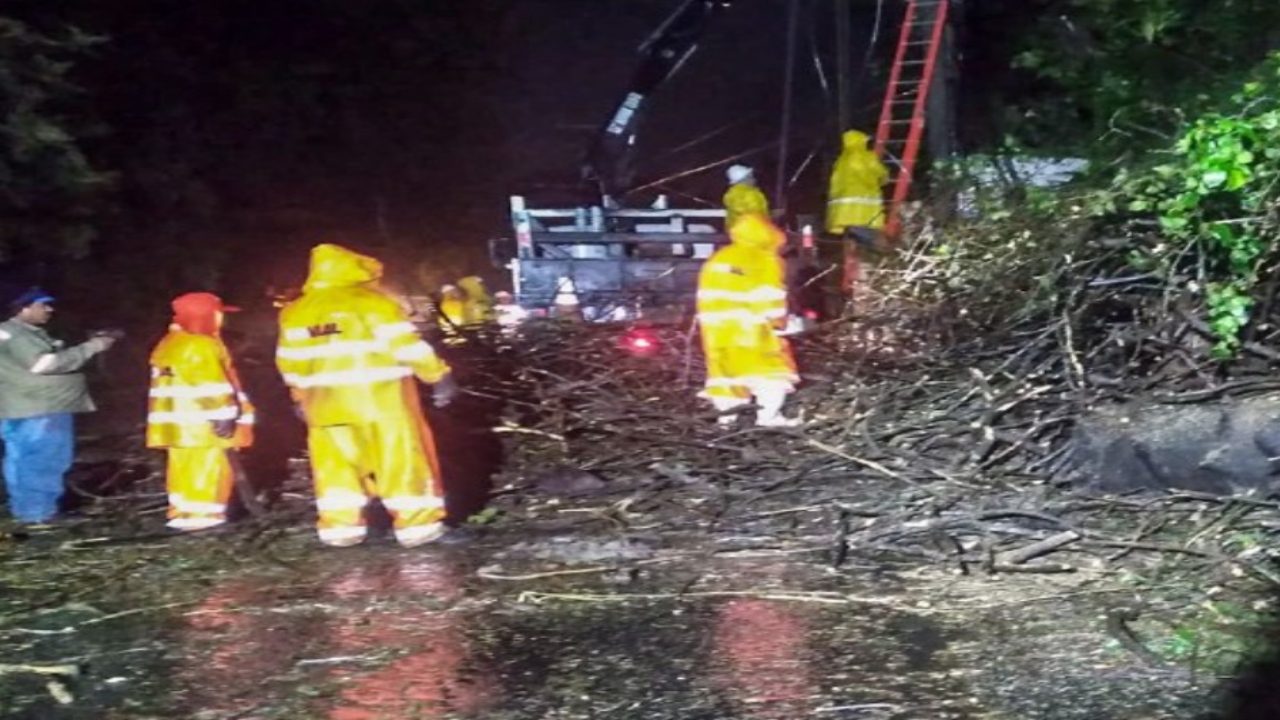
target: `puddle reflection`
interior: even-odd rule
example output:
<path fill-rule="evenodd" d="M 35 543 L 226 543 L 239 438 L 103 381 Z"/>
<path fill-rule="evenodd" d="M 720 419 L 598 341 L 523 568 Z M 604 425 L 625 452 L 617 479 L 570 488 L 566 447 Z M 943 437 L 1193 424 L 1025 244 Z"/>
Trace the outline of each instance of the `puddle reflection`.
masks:
<path fill-rule="evenodd" d="M 464 573 L 456 564 L 420 555 L 390 557 L 334 576 L 324 589 L 330 596 L 356 606 L 330 621 L 328 653 L 336 656 L 366 658 L 375 667 L 336 666 L 329 669 L 326 678 L 342 686 L 336 697 L 319 704 L 329 720 L 372 720 L 392 717 L 437 718 L 474 715 L 490 707 L 497 685 L 491 673 L 477 663 L 464 631 L 464 616 L 446 608 L 461 596 Z M 387 662 L 381 658 L 388 655 L 396 658 Z"/>
<path fill-rule="evenodd" d="M 290 671 L 294 667 L 299 651 L 298 638 L 305 638 L 311 621 L 307 618 L 264 613 L 262 608 L 271 606 L 271 598 L 266 596 L 260 581 L 239 579 L 217 584 L 205 599 L 185 615 L 185 626 L 181 631 L 183 654 L 176 667 L 176 675 L 183 690 L 179 704 L 194 712 L 215 710 L 233 713 L 244 713 L 263 703 L 263 684 Z"/>
<path fill-rule="evenodd" d="M 473 564 L 447 554 L 394 552 L 349 555 L 302 581 L 283 586 L 259 579 L 230 580 L 214 587 L 199 607 L 184 615 L 177 706 L 212 717 L 276 717 L 288 710 L 324 720 L 361 720 L 490 717 L 545 719 L 580 710 L 583 717 L 606 716 L 624 707 L 655 717 L 730 717 L 745 720 L 794 720 L 839 705 L 892 708 L 903 702 L 898 672 L 928 671 L 944 639 L 928 636 L 907 619 L 856 617 L 807 604 L 747 596 L 718 600 L 522 606 L 522 612 L 485 612 L 460 601 L 476 591 Z M 745 585 L 765 592 L 792 580 L 760 568 L 749 568 L 735 575 Z"/>
<path fill-rule="evenodd" d="M 718 611 L 713 632 L 713 652 L 717 660 L 714 681 L 744 718 L 758 718 L 762 720 L 788 720 L 807 715 L 813 698 L 819 693 L 808 665 L 807 637 L 809 630 L 807 621 L 796 609 L 776 601 L 742 598 L 727 601 Z"/>

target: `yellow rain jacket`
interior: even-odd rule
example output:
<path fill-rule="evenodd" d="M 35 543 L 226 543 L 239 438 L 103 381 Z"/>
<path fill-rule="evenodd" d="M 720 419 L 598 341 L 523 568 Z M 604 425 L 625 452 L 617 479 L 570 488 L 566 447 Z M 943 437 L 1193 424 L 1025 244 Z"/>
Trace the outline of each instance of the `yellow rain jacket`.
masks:
<path fill-rule="evenodd" d="M 151 374 L 146 442 L 148 448 L 202 447 L 231 448 L 249 447 L 253 440 L 254 409 L 244 393 L 227 349 L 221 339 L 215 336 L 191 333 L 174 326 L 153 350 L 150 358 Z M 236 420 L 236 432 L 232 438 L 220 438 L 213 432 L 211 421 Z"/>
<path fill-rule="evenodd" d="M 465 294 L 465 302 L 463 314 L 463 322 L 468 325 L 485 324 L 495 321 L 494 302 L 492 297 L 488 292 L 482 278 L 475 276 L 468 276 L 458 281 L 458 286 Z"/>
<path fill-rule="evenodd" d="M 452 333 L 466 324 L 467 302 L 461 291 L 455 288 L 447 288 L 442 291 L 437 308 L 438 315 L 437 321 L 442 330 L 447 333 Z"/>
<path fill-rule="evenodd" d="M 347 425 L 382 419 L 404 418 L 408 410 L 403 400 L 407 391 L 416 396 L 413 376 L 428 384 L 438 382 L 450 369 L 421 338 L 398 302 L 375 285 L 382 275 L 381 262 L 335 245 L 324 244 L 313 249 L 310 273 L 301 297 L 281 310 L 277 365 L 296 402 L 300 403 L 311 426 Z"/>
<path fill-rule="evenodd" d="M 836 235 L 843 234 L 847 227 L 864 227 L 878 230 L 884 227 L 886 217 L 882 188 L 889 178 L 889 171 L 874 152 L 867 147 L 868 136 L 859 131 L 851 130 L 843 133 L 843 149 L 833 169 L 829 186 L 826 225 L 827 232 Z"/>
<path fill-rule="evenodd" d="M 415 378 L 431 385 L 444 379 L 451 370 L 419 336 L 399 303 L 376 286 L 383 269 L 378 261 L 333 244 L 322 244 L 312 250 L 310 272 L 301 298 L 285 307 L 281 314 L 277 364 L 296 402 L 301 406 L 309 429 L 308 440 L 317 499 L 319 536 L 328 545 L 350 545 L 363 541 L 366 532 L 364 510 L 370 496 L 378 496 L 393 518 L 397 540 L 406 545 L 440 533 L 444 508 L 434 441 L 423 416 Z"/>
<path fill-rule="evenodd" d="M 739 217 L 746 214 L 755 213 L 768 217 L 769 213 L 769 206 L 767 198 L 761 189 L 753 184 L 741 183 L 735 183 L 730 186 L 723 196 L 723 203 L 726 210 L 726 216 L 725 225 L 726 229 L 732 228 Z"/>
<path fill-rule="evenodd" d="M 244 393 L 226 347 L 218 336 L 187 332 L 175 324 L 153 350 L 150 358 L 151 372 L 146 440 L 147 447 L 166 449 L 166 485 L 169 502 L 167 526 L 185 531 L 206 529 L 224 523 L 234 483 L 234 472 L 228 452 L 250 446 L 253 440 L 254 408 Z M 214 421 L 234 421 L 234 432 L 231 438 L 218 437 L 211 426 Z"/>
<path fill-rule="evenodd" d="M 793 388 L 798 379 L 789 344 L 774 332 L 785 325 L 787 314 L 787 297 L 784 268 L 780 253 L 785 241 L 784 233 L 765 216 L 753 213 L 741 217 L 730 229 L 731 244 L 713 254 L 700 270 L 697 297 L 697 310 L 707 367 L 707 381 L 702 397 L 748 398 L 762 388 Z"/>

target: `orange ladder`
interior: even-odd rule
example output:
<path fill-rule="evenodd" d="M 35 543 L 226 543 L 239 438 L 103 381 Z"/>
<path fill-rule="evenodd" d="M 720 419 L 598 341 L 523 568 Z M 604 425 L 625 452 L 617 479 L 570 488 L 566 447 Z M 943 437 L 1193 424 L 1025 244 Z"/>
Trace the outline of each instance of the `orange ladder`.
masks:
<path fill-rule="evenodd" d="M 900 230 L 899 210 L 908 196 L 923 136 L 929 95 L 943 39 L 950 4 L 949 0 L 908 0 L 899 40 L 886 91 L 874 144 L 874 150 L 890 170 L 891 197 L 886 212 L 885 235 L 891 241 L 896 240 Z"/>

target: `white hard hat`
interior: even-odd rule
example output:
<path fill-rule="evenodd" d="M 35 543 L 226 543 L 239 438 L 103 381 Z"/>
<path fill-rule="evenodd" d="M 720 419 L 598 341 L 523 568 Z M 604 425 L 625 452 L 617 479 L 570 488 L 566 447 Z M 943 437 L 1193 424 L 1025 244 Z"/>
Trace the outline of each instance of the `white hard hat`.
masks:
<path fill-rule="evenodd" d="M 747 165 L 736 164 L 727 168 L 726 174 L 729 183 L 734 184 L 753 178 L 753 169 Z"/>

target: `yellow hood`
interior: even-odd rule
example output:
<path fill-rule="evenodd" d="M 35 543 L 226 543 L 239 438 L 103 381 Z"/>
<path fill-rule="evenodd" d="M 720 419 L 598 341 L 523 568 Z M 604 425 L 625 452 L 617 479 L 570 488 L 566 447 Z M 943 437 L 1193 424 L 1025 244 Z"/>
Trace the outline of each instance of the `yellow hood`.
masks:
<path fill-rule="evenodd" d="M 304 292 L 318 289 L 361 285 L 377 281 L 383 276 L 383 266 L 379 261 L 334 244 L 322 244 L 312 248 L 309 273 L 304 288 Z"/>
<path fill-rule="evenodd" d="M 457 285 L 466 293 L 468 297 L 474 300 L 484 298 L 488 296 L 483 280 L 477 276 L 468 276 L 458 281 Z"/>
<path fill-rule="evenodd" d="M 855 130 L 849 130 L 843 133 L 842 138 L 843 147 L 845 151 L 856 150 L 868 151 L 868 137 L 865 133 Z"/>
<path fill-rule="evenodd" d="M 777 253 L 785 245 L 785 233 L 765 216 L 759 213 L 748 213 L 739 217 L 729 230 L 730 238 L 734 244 L 753 249 Z"/>

